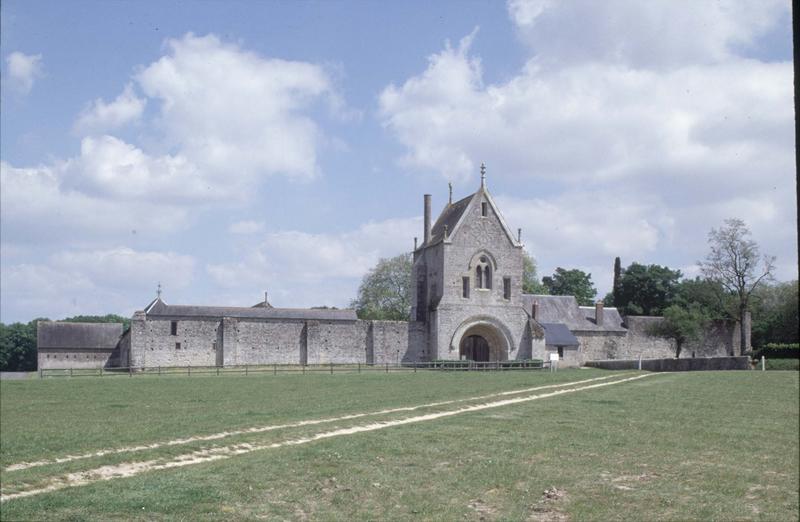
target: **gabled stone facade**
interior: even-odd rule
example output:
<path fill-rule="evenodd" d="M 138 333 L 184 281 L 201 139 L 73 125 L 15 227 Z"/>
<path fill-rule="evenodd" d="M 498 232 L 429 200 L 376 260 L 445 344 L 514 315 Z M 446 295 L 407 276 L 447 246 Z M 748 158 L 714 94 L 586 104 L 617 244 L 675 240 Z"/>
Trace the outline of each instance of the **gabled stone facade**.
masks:
<path fill-rule="evenodd" d="M 466 358 L 491 361 L 502 360 L 529 359 L 544 352 L 543 332 L 524 308 L 522 297 L 523 256 L 522 245 L 512 234 L 490 194 L 482 177 L 481 187 L 477 192 L 455 203 L 449 203 L 431 230 L 425 229 L 425 241 L 414 253 L 412 296 L 412 317 L 427 324 L 428 342 L 426 353 L 430 359 L 455 359 Z M 426 227 L 430 226 L 430 215 L 425 216 Z M 425 214 L 430 211 L 426 196 Z"/>

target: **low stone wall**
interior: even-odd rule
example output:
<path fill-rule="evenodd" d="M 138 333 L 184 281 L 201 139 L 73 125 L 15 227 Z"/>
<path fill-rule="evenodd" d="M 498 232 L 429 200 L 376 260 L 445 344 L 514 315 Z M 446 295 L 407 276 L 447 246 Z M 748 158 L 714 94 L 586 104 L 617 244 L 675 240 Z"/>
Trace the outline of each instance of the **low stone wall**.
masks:
<path fill-rule="evenodd" d="M 747 370 L 751 369 L 750 358 L 746 357 L 720 357 L 677 359 L 673 358 L 663 359 L 641 359 L 641 370 L 660 372 L 689 371 Z M 623 370 L 638 369 L 639 360 L 627 359 L 614 360 L 587 361 L 584 366 L 613 370 Z"/>

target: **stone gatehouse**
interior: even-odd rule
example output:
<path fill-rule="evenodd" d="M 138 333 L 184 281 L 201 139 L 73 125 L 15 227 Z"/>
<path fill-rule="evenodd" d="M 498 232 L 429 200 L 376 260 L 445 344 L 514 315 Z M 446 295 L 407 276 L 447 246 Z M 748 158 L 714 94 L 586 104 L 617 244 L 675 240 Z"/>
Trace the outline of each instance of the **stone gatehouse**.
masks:
<path fill-rule="evenodd" d="M 476 192 L 453 203 L 452 196 L 434 223 L 431 217 L 431 197 L 425 194 L 423 241 L 413 251 L 411 321 L 361 321 L 352 310 L 275 308 L 266 299 L 252 307 L 168 305 L 159 296 L 132 318 L 130 329 L 123 333 L 119 324 L 115 343 L 108 342 L 108 326 L 100 333 L 105 356 L 70 358 L 71 353 L 86 353 L 86 347 L 66 345 L 59 336 L 68 334 L 58 323 L 40 322 L 39 367 L 69 367 L 73 364 L 104 366 L 222 366 L 252 364 L 314 364 L 341 363 L 390 364 L 441 359 L 487 361 L 546 359 L 554 352 L 569 365 L 579 365 L 588 360 L 675 357 L 675 342 L 649 335 L 649 325 L 662 319 L 650 317 L 621 317 L 617 310 L 598 303 L 595 307 L 580 307 L 574 297 L 523 294 L 523 247 L 520 229 L 514 235 L 486 187 L 485 166 L 481 166 L 481 185 Z M 702 340 L 683 349 L 681 357 L 731 355 L 738 347 L 738 325 L 719 323 L 710 328 Z M 89 340 L 92 329 L 99 325 L 83 325 L 81 334 Z M 42 358 L 47 354 L 58 348 L 59 358 Z"/>

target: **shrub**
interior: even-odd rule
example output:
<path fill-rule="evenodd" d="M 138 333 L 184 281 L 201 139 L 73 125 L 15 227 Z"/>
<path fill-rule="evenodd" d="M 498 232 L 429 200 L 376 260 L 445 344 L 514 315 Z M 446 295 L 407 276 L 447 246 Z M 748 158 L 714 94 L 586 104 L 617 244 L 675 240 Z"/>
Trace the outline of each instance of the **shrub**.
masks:
<path fill-rule="evenodd" d="M 768 359 L 796 359 L 800 358 L 800 344 L 796 343 L 787 343 L 781 344 L 775 343 L 771 343 L 762 348 L 752 352 L 752 357 L 755 359 L 760 359 L 762 355 Z"/>
<path fill-rule="evenodd" d="M 766 361 L 766 370 L 792 370 L 796 371 L 800 370 L 800 359 L 771 359 L 767 358 Z"/>

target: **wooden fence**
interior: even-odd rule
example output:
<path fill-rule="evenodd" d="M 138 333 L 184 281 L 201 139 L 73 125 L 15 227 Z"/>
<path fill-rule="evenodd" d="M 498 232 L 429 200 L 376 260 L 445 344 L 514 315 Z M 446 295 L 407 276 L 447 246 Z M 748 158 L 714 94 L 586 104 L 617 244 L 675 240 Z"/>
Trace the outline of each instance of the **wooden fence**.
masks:
<path fill-rule="evenodd" d="M 183 375 L 189 377 L 193 375 L 267 374 L 290 373 L 303 374 L 310 373 L 361 373 L 374 372 L 386 373 L 428 371 L 500 371 L 541 370 L 549 367 L 549 363 L 536 360 L 528 361 L 500 361 L 486 362 L 464 361 L 441 361 L 394 364 L 367 364 L 361 363 L 349 364 L 289 365 L 284 364 L 221 366 L 158 366 L 154 367 L 140 366 L 133 367 L 40 369 L 38 373 L 40 378 L 51 377 L 107 377 L 157 375 Z"/>

